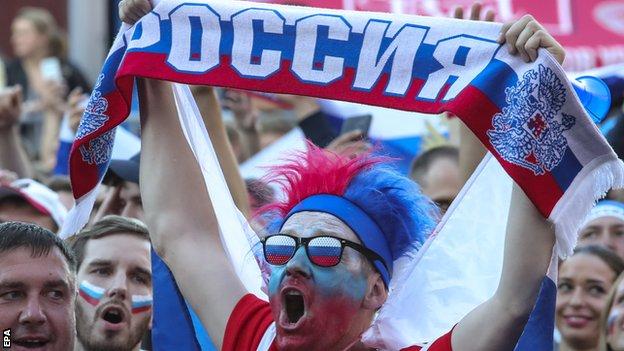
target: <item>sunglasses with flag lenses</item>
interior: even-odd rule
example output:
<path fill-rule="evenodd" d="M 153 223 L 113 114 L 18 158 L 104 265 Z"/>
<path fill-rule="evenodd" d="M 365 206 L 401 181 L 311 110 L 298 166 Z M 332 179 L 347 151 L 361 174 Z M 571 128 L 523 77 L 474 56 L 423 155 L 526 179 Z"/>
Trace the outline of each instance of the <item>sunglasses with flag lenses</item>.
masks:
<path fill-rule="evenodd" d="M 269 264 L 278 266 L 287 264 L 302 244 L 305 247 L 308 258 L 314 264 L 321 267 L 329 267 L 336 266 L 341 260 L 343 251 L 345 247 L 349 247 L 361 253 L 372 262 L 378 260 L 383 263 L 382 258 L 377 254 L 371 250 L 357 243 L 340 238 L 331 236 L 319 236 L 308 238 L 301 238 L 284 234 L 276 234 L 261 239 L 265 259 Z"/>

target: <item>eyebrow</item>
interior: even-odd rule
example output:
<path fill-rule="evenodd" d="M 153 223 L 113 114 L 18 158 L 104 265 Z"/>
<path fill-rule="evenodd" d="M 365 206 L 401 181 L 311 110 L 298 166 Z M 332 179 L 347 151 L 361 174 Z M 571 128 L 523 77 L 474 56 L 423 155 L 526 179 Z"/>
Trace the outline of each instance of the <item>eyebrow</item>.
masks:
<path fill-rule="evenodd" d="M 113 262 L 111 260 L 97 259 L 91 262 L 86 266 L 91 267 L 113 266 Z"/>
<path fill-rule="evenodd" d="M 24 289 L 28 286 L 25 283 L 17 281 L 7 281 L 5 282 L 0 282 L 0 289 Z M 70 285 L 65 280 L 59 279 L 48 281 L 43 283 L 44 288 L 53 288 L 62 287 L 68 289 Z"/>
<path fill-rule="evenodd" d="M 135 271 L 141 274 L 143 274 L 150 277 L 150 281 L 151 279 L 151 275 L 153 274 L 149 271 L 141 267 L 136 267 L 132 270 Z"/>
<path fill-rule="evenodd" d="M 22 282 L 16 281 L 7 281 L 3 282 L 0 282 L 0 289 L 22 289 L 26 288 L 26 284 Z"/>
<path fill-rule="evenodd" d="M 593 279 L 589 279 L 585 282 L 587 283 L 598 284 L 605 284 L 605 282 L 603 281 Z"/>

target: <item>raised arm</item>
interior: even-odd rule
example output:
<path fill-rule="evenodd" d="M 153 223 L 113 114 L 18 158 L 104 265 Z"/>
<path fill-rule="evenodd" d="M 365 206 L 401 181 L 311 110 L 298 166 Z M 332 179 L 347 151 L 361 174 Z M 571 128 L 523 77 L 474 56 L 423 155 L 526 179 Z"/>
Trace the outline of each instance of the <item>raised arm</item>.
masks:
<path fill-rule="evenodd" d="M 237 161 L 228 138 L 225 124 L 223 123 L 221 111 L 218 100 L 214 91 L 211 87 L 197 86 L 192 89 L 200 111 L 216 153 L 230 192 L 235 203 L 239 210 L 248 218 L 250 214 L 249 203 L 246 186 L 240 173 Z"/>
<path fill-rule="evenodd" d="M 235 305 L 245 293 L 244 289 L 228 259 L 220 238 L 217 220 L 199 167 L 185 139 L 178 121 L 170 84 L 161 81 L 140 79 L 138 84 L 142 121 L 142 144 L 140 181 L 142 198 L 147 222 L 154 247 L 172 271 L 183 295 L 197 313 L 217 347 L 221 346 L 227 321 Z"/>
<path fill-rule="evenodd" d="M 542 281 L 546 274 L 552 255 L 555 239 L 553 226 L 542 216 L 520 188 L 514 183 L 505 242 L 502 276 L 494 296 L 471 312 L 459 322 L 453 333 L 452 339 L 453 351 L 513 350 L 522 332 L 536 301 Z M 536 60 L 538 47 L 546 47 L 561 64 L 564 53 L 560 45 L 530 16 L 525 16 L 517 22 L 503 26 L 500 42 L 506 41 L 512 53 L 518 53 L 526 60 Z M 465 159 L 461 165 L 466 177 L 470 175 L 485 151 L 481 143 L 470 133 L 466 127 L 462 125 L 461 146 L 464 152 L 459 155 Z M 479 20 L 480 5 L 474 5 L 471 12 L 471 19 Z"/>
<path fill-rule="evenodd" d="M 32 178 L 33 172 L 31 164 L 22 145 L 21 139 L 18 128 L 18 124 L 22 105 L 22 88 L 18 86 L 7 88 L 0 92 L 0 169 L 5 169 L 16 173 L 21 178 Z"/>

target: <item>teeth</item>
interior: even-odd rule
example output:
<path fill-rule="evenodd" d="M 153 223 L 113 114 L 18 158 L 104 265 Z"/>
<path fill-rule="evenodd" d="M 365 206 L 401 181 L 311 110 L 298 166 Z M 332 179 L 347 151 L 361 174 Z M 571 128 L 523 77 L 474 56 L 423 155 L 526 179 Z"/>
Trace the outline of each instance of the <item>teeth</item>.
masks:
<path fill-rule="evenodd" d="M 286 295 L 291 296 L 301 296 L 302 294 L 298 291 L 291 290 L 291 291 L 286 292 Z"/>

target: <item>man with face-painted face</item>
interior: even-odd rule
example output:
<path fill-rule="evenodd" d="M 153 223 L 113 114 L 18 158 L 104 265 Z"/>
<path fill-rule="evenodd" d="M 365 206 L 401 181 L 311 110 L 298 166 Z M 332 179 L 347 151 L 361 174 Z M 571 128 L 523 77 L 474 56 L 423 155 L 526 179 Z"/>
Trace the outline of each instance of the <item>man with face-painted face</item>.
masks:
<path fill-rule="evenodd" d="M 137 220 L 112 215 L 105 217 L 69 240 L 77 258 L 77 270 L 78 295 L 76 305 L 77 333 L 78 339 L 74 351 L 135 351 L 140 349 L 141 340 L 151 325 L 152 290 L 149 235 L 145 226 Z"/>
<path fill-rule="evenodd" d="M 272 265 L 268 303 L 246 293 L 231 264 L 220 237 L 213 205 L 206 190 L 200 168 L 186 142 L 177 119 L 171 87 L 167 82 L 143 79 L 138 81 L 142 122 L 141 187 L 146 217 L 154 247 L 173 272 L 182 293 L 199 317 L 218 348 L 229 351 L 274 350 L 368 350 L 359 337 L 370 325 L 375 313 L 386 301 L 395 261 L 404 255 L 418 250 L 433 223 L 434 209 L 414 183 L 385 167 L 379 159 L 364 155 L 351 159 L 310 146 L 307 152 L 297 155 L 292 163 L 275 170 L 275 176 L 281 180 L 286 195 L 284 201 L 270 206 L 265 213 L 273 217 L 262 240 L 265 261 Z M 503 350 L 513 349 L 532 309 L 550 260 L 554 243 L 554 231 L 517 186 L 513 194 L 502 278 L 494 296 L 468 314 L 448 333 L 426 347 L 428 351 Z M 505 27 L 501 42 L 505 37 L 515 52 L 519 34 L 530 43 L 520 53 L 527 58 L 536 56 L 537 45 L 546 48 L 562 62 L 562 48 L 531 16 Z M 120 4 L 120 14 L 123 21 L 135 22 L 151 8 L 147 0 L 126 0 Z M 212 107 L 202 113 L 221 113 L 215 98 Z M 407 350 L 422 350 L 421 346 L 414 345 Z"/>

